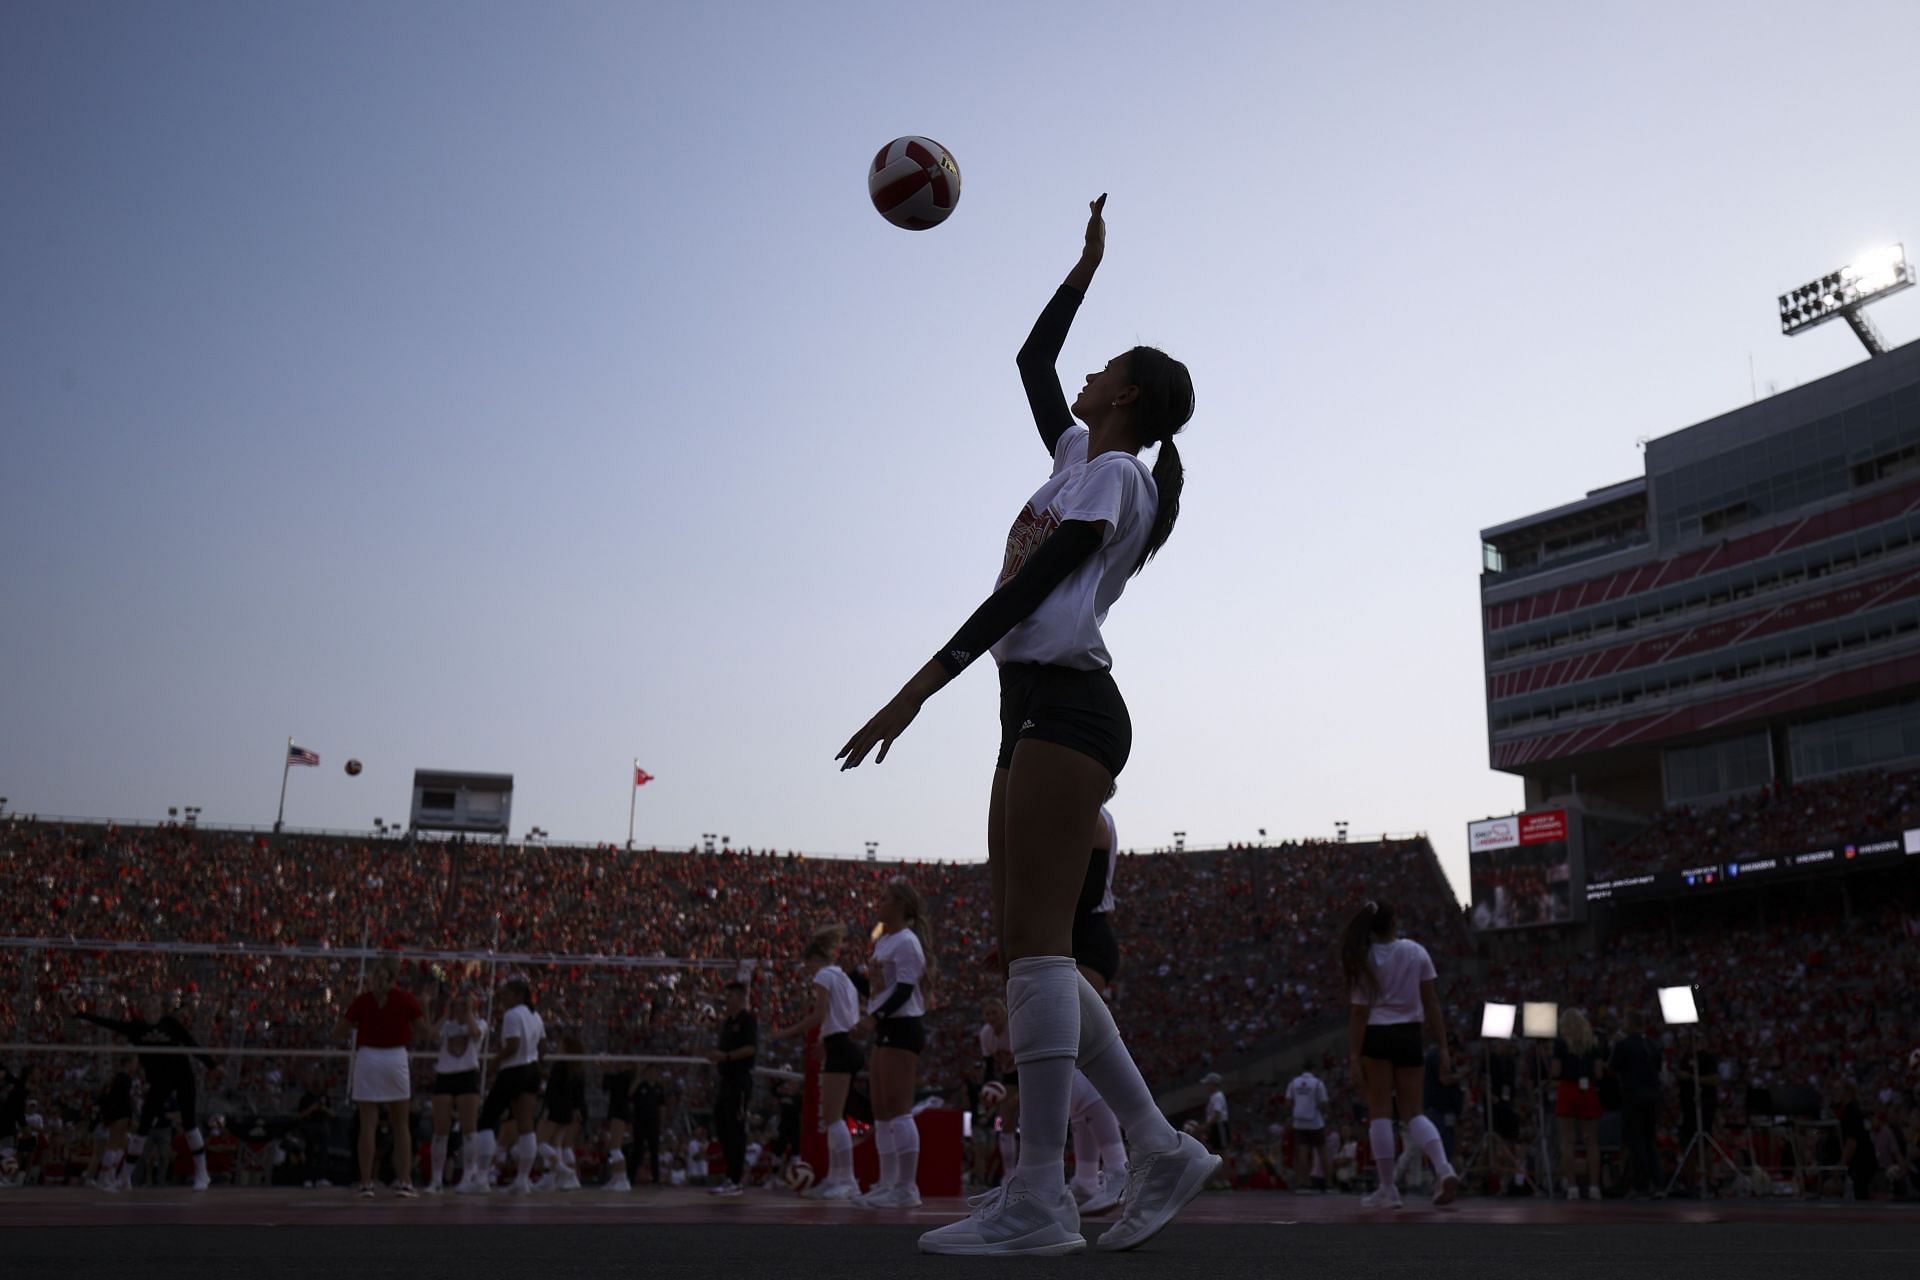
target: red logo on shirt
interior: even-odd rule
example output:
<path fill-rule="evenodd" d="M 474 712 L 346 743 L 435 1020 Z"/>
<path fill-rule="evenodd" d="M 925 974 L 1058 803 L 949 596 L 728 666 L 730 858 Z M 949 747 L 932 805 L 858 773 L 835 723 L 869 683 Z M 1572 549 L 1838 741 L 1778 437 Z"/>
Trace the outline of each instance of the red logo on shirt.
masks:
<path fill-rule="evenodd" d="M 1030 505 L 1024 507 L 1010 529 L 1002 571 L 996 583 L 996 589 L 1005 585 L 1016 576 L 1028 557 L 1059 528 L 1060 520 L 1051 510 L 1037 514 Z"/>

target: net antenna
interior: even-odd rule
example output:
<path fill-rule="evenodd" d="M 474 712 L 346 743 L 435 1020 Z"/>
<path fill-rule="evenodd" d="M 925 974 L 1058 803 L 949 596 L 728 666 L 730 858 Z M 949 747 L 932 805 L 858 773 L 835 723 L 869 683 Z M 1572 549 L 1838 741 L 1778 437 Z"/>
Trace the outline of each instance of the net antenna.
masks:
<path fill-rule="evenodd" d="M 1915 284 L 1914 271 L 1905 254 L 1903 244 L 1893 244 L 1864 253 L 1851 263 L 1777 297 L 1782 333 L 1790 337 L 1836 318 L 1843 318 L 1873 358 L 1886 354 L 1885 342 L 1863 309 L 1871 303 Z"/>

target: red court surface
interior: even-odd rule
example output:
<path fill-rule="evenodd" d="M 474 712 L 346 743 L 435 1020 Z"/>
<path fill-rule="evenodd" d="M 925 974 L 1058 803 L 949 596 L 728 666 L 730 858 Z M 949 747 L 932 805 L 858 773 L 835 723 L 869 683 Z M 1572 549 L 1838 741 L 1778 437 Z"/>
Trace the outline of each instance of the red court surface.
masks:
<path fill-rule="evenodd" d="M 200 1194 L 179 1190 L 136 1191 L 110 1195 L 79 1188 L 0 1190 L 0 1227 L 151 1225 L 255 1226 L 549 1224 L 799 1226 L 935 1226 L 966 1215 L 966 1203 L 960 1198 L 930 1200 L 917 1210 L 870 1211 L 841 1203 L 803 1201 L 788 1191 L 755 1190 L 736 1198 L 715 1198 L 697 1190 L 550 1193 L 530 1196 L 437 1196 L 405 1201 L 384 1190 L 376 1200 L 360 1199 L 351 1189 L 222 1189 Z M 1179 1223 L 1194 1226 L 1271 1226 L 1352 1225 L 1389 1221 L 1438 1225 L 1587 1227 L 1607 1225 L 1907 1223 L 1920 1229 L 1920 1204 L 1799 1200 L 1795 1198 L 1584 1202 L 1466 1198 L 1443 1210 L 1413 1196 L 1398 1214 L 1363 1209 L 1358 1196 L 1241 1192 L 1204 1194 L 1181 1214 Z M 1086 1223 L 1093 1230 L 1113 1219 L 1111 1214 Z"/>

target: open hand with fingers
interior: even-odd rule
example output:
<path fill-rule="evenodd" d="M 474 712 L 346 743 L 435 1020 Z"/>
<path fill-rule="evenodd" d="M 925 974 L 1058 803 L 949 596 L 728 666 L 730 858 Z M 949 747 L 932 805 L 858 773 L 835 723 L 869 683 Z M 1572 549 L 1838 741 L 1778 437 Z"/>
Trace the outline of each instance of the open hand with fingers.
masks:
<path fill-rule="evenodd" d="M 904 688 L 851 737 L 834 758 L 842 761 L 842 771 L 858 767 L 876 744 L 880 747 L 874 763 L 883 763 L 892 744 L 915 719 L 923 702 Z"/>

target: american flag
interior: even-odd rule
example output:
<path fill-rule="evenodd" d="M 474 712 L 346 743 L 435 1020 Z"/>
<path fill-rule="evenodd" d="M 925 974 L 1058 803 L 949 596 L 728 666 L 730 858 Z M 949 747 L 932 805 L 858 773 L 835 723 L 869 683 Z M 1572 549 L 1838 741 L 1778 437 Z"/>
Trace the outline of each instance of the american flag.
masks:
<path fill-rule="evenodd" d="M 290 744 L 288 751 L 288 765 L 319 766 L 320 758 L 317 753 Z"/>

